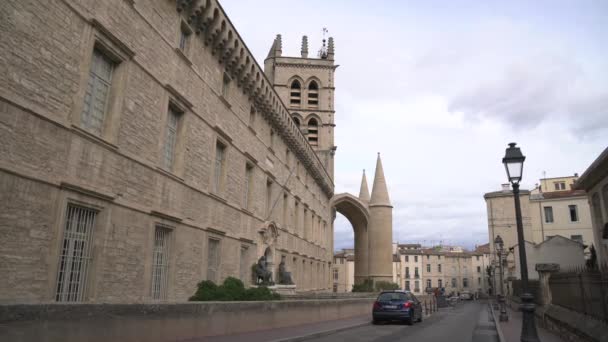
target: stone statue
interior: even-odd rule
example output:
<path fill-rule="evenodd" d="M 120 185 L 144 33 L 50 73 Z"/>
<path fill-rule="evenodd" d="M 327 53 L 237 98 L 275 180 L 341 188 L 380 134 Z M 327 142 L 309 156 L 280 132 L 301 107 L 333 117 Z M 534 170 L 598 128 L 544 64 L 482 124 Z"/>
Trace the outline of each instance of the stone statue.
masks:
<path fill-rule="evenodd" d="M 272 278 L 272 273 L 267 267 L 266 257 L 262 256 L 258 261 L 255 268 L 255 285 L 273 285 Z"/>
<path fill-rule="evenodd" d="M 286 285 L 293 285 L 293 282 L 291 276 L 291 272 L 287 272 L 284 260 L 283 259 L 279 265 L 279 284 Z"/>

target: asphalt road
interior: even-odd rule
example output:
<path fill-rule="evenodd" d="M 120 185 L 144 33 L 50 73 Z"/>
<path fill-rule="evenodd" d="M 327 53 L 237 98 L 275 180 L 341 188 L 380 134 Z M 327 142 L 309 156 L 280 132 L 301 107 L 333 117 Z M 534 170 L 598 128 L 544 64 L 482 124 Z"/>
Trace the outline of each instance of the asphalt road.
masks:
<path fill-rule="evenodd" d="M 445 341 L 461 342 L 476 341 L 494 341 L 493 336 L 481 330 L 478 322 L 487 322 L 487 303 L 483 301 L 475 301 L 471 302 L 461 302 L 455 307 L 442 309 L 437 313 L 419 323 L 409 326 L 402 323 L 387 323 L 376 325 L 371 324 L 315 339 L 306 341 L 321 341 L 325 342 L 346 341 L 352 342 L 361 341 L 375 341 L 379 342 L 386 341 L 422 341 L 426 342 Z"/>

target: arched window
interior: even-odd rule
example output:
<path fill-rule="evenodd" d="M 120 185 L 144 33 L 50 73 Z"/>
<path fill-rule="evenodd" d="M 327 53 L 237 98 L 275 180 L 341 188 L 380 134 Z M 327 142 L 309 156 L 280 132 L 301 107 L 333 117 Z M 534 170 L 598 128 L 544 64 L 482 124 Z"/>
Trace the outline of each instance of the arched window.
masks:
<path fill-rule="evenodd" d="M 308 89 L 308 105 L 311 107 L 318 107 L 319 94 L 318 90 L 318 86 L 317 82 L 313 81 L 312 80 L 309 84 Z"/>
<path fill-rule="evenodd" d="M 293 106 L 299 106 L 301 103 L 301 85 L 299 81 L 298 80 L 294 80 L 291 84 L 290 89 L 290 105 Z"/>
<path fill-rule="evenodd" d="M 318 123 L 316 119 L 315 118 L 311 118 L 308 122 L 308 135 L 307 133 L 308 140 L 311 146 L 318 146 Z"/>
<path fill-rule="evenodd" d="M 295 116 L 291 117 L 293 118 L 293 120 L 298 127 L 298 129 L 300 129 L 301 123 L 299 118 Z"/>

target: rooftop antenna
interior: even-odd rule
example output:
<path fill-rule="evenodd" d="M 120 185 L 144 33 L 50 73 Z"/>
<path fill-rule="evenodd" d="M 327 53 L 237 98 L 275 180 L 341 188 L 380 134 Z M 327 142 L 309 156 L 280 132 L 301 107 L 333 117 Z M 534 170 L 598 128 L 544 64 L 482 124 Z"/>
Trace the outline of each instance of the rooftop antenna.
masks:
<path fill-rule="evenodd" d="M 322 42 L 322 46 L 318 53 L 318 57 L 322 59 L 327 59 L 327 54 L 326 39 L 326 35 L 328 32 L 327 28 L 325 27 L 323 27 L 322 32 L 323 37 Z"/>

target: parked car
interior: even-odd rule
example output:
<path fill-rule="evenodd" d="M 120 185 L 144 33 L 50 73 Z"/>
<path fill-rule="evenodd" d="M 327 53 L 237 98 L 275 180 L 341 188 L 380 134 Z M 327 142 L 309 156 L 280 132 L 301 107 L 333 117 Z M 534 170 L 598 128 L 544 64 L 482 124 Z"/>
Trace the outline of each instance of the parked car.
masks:
<path fill-rule="evenodd" d="M 420 302 L 411 292 L 407 291 L 396 290 L 394 291 L 384 291 L 380 293 L 373 305 L 372 314 L 374 325 L 381 321 L 390 321 L 394 320 L 405 321 L 409 326 L 415 321 L 421 322 L 423 317 L 422 306 Z"/>
<path fill-rule="evenodd" d="M 472 300 L 473 298 L 473 294 L 471 292 L 467 291 L 464 291 L 460 293 L 460 299 L 463 300 Z"/>

